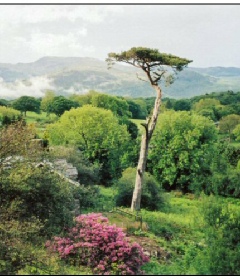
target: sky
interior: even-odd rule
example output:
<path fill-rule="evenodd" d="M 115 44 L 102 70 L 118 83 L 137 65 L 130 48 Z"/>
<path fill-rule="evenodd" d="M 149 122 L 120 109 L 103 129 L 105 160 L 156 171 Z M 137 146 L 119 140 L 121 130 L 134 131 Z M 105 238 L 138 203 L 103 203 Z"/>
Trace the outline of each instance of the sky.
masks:
<path fill-rule="evenodd" d="M 193 60 L 189 67 L 211 67 L 215 66 L 232 67 L 240 67 L 240 38 L 239 34 L 240 26 L 240 5 L 152 5 L 142 5 L 138 4 L 128 5 L 113 5 L 109 4 L 103 5 L 17 5 L 0 5 L 0 63 L 26 63 L 33 62 L 45 56 L 80 57 L 92 57 L 104 60 L 109 52 L 118 52 L 138 46 L 156 48 L 161 52 L 169 53 Z"/>

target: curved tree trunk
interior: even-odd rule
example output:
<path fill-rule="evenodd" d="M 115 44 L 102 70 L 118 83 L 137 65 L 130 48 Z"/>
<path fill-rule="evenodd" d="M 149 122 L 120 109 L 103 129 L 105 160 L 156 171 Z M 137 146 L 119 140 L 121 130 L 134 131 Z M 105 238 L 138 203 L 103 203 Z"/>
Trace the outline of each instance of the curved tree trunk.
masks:
<path fill-rule="evenodd" d="M 140 153 L 137 169 L 135 182 L 135 186 L 132 199 L 131 209 L 132 211 L 136 210 L 140 210 L 141 198 L 143 181 L 144 177 L 144 173 L 146 169 L 146 165 L 147 161 L 149 144 L 157 123 L 161 101 L 162 93 L 160 88 L 158 85 L 152 84 L 153 87 L 156 91 L 156 96 L 154 108 L 151 116 L 147 119 L 146 123 L 141 124 L 145 127 L 145 132 L 142 136 L 141 144 Z"/>

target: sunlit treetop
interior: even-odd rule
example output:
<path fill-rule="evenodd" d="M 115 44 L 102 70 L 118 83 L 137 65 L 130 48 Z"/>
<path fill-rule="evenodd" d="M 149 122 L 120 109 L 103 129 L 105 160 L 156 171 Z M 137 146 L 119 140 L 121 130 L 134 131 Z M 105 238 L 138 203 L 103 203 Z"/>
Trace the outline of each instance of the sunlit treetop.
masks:
<path fill-rule="evenodd" d="M 176 73 L 180 71 L 190 63 L 193 61 L 170 54 L 160 53 L 158 49 L 154 49 L 143 47 L 134 47 L 129 50 L 118 53 L 109 53 L 107 60 L 109 68 L 116 62 L 124 62 L 126 63 L 142 69 L 147 75 L 152 85 L 157 84 L 162 77 L 166 78 L 165 74 L 169 71 L 169 67 Z"/>

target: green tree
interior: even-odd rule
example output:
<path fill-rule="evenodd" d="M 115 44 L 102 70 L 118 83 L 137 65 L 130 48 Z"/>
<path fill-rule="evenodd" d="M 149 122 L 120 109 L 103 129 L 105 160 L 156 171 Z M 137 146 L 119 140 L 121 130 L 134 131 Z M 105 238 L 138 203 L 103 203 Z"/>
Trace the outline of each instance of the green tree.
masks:
<path fill-rule="evenodd" d="M 56 115 L 61 116 L 65 111 L 69 111 L 71 108 L 75 108 L 79 106 L 77 102 L 73 101 L 68 99 L 63 96 L 55 96 L 50 103 L 49 101 L 48 109 L 48 113 L 55 113 Z"/>
<path fill-rule="evenodd" d="M 230 107 L 228 108 L 233 112 L 231 113 L 236 114 L 240 115 L 240 106 L 239 101 L 236 103 L 232 104 L 226 107 Z"/>
<path fill-rule="evenodd" d="M 4 99 L 0 99 L 0 106 L 8 106 L 9 102 L 9 101 Z"/>
<path fill-rule="evenodd" d="M 84 152 L 84 153 L 91 162 L 98 162 L 102 165 L 101 172 L 101 182 L 108 182 L 117 177 L 121 174 L 122 168 L 121 160 L 124 154 L 127 150 L 128 142 L 130 140 L 130 136 L 125 125 L 119 125 L 118 118 L 109 110 L 94 107 L 90 105 L 85 105 L 83 107 L 67 111 L 62 115 L 57 123 L 49 125 L 47 129 L 49 133 L 50 142 L 54 144 L 60 144 L 67 143 L 71 145 L 75 145 Z"/>
<path fill-rule="evenodd" d="M 139 110 L 137 119 L 146 119 L 146 117 L 147 117 L 149 113 L 148 112 L 148 103 L 147 99 L 139 98 L 137 98 L 133 101 L 136 101 L 134 102 L 140 106 L 140 110 Z"/>
<path fill-rule="evenodd" d="M 40 113 L 40 104 L 41 104 L 40 100 L 30 96 L 21 96 L 21 97 L 15 100 L 12 104 L 13 108 L 20 111 L 25 114 L 26 117 L 26 111 L 31 111 L 33 112 Z"/>
<path fill-rule="evenodd" d="M 131 112 L 130 114 L 128 103 L 127 104 L 126 100 L 118 98 L 118 97 L 107 95 L 108 94 L 98 93 L 96 91 L 96 93 L 92 95 L 91 102 L 91 103 L 94 107 L 98 107 L 110 110 L 114 113 L 114 115 L 121 117 L 128 118 L 131 116 Z"/>
<path fill-rule="evenodd" d="M 119 124 L 122 125 L 126 125 L 127 129 L 130 134 L 132 139 L 134 140 L 137 138 L 138 134 L 138 129 L 136 124 L 129 120 L 129 116 L 130 118 L 132 116 L 130 110 L 129 111 L 129 106 L 126 100 L 122 98 L 108 95 L 106 94 L 100 93 L 93 91 L 91 91 L 91 103 L 94 107 L 98 107 L 110 110 L 114 113 L 113 114 L 119 118 Z"/>
<path fill-rule="evenodd" d="M 219 121 L 222 117 L 232 114 L 239 114 L 237 113 L 236 113 L 234 108 L 232 106 L 228 105 L 218 105 L 214 107 L 212 108 L 214 109 L 212 109 L 214 113 L 216 120 Z"/>
<path fill-rule="evenodd" d="M 180 100 L 176 100 L 174 105 L 173 108 L 176 111 L 190 111 L 191 107 L 190 101 L 188 100 L 182 99 Z"/>
<path fill-rule="evenodd" d="M 220 142 L 214 146 L 213 161 L 212 159 L 211 170 L 212 173 L 211 182 L 209 185 L 209 191 L 206 193 L 213 193 L 216 195 L 226 196 L 233 197 L 240 197 L 240 170 L 237 166 L 240 159 L 240 151 L 237 147 L 233 146 L 226 142 Z"/>
<path fill-rule="evenodd" d="M 164 100 L 163 100 L 165 104 L 165 108 L 168 109 L 173 109 L 175 102 L 175 100 L 174 99 L 164 98 Z"/>
<path fill-rule="evenodd" d="M 210 98 L 205 98 L 198 101 L 198 102 L 193 105 L 193 110 L 197 111 L 198 112 L 202 110 L 203 109 L 211 109 L 216 106 L 220 105 L 220 101 L 216 99 Z"/>
<path fill-rule="evenodd" d="M 239 275 L 240 271 L 240 239 L 239 235 L 240 223 L 240 214 L 226 205 L 222 199 L 211 197 L 202 203 L 201 209 L 203 218 L 205 222 L 204 230 L 206 235 L 206 248 L 199 252 L 195 259 L 191 259 L 198 274 L 205 275 Z"/>
<path fill-rule="evenodd" d="M 44 96 L 41 101 L 41 110 L 45 112 L 47 112 L 48 115 L 51 109 L 51 105 L 55 96 L 55 92 L 51 91 L 46 91 Z"/>
<path fill-rule="evenodd" d="M 72 94 L 69 98 L 70 100 L 75 101 L 80 105 L 78 106 L 88 105 L 86 104 L 91 104 L 91 100 L 93 95 L 97 93 L 96 92 L 92 90 L 91 90 L 86 94 L 80 94 L 82 95 L 76 94 Z"/>
<path fill-rule="evenodd" d="M 235 136 L 237 141 L 240 141 L 240 124 L 238 124 L 233 131 L 234 136 Z"/>
<path fill-rule="evenodd" d="M 147 108 L 147 103 L 146 99 L 138 98 L 134 99 L 126 98 L 127 103 L 128 103 L 130 113 L 131 112 L 133 120 L 134 119 L 146 119 L 147 115 L 148 115 Z"/>
<path fill-rule="evenodd" d="M 143 179 L 147 161 L 149 145 L 151 139 L 157 122 L 160 107 L 162 99 L 162 91 L 159 85 L 161 80 L 165 80 L 169 84 L 173 82 L 173 72 L 176 73 L 180 71 L 192 61 L 187 59 L 178 57 L 173 55 L 159 52 L 157 49 L 153 49 L 142 47 L 134 47 L 129 50 L 118 53 L 109 53 L 106 60 L 110 68 L 115 62 L 123 62 L 129 64 L 142 70 L 146 76 L 147 80 L 156 92 L 155 104 L 152 112 L 149 116 L 145 123 L 141 124 L 145 127 L 145 132 L 142 136 L 141 146 L 136 175 L 135 187 L 134 189 L 131 210 L 139 210 L 140 208 Z"/>
<path fill-rule="evenodd" d="M 233 114 L 223 117 L 219 122 L 219 128 L 220 132 L 225 133 L 227 133 L 229 137 L 229 139 L 231 138 L 233 131 L 238 124 L 240 124 L 240 115 Z"/>
<path fill-rule="evenodd" d="M 32 124 L 28 125 L 27 125 L 22 121 L 18 121 L 20 122 L 13 123 L 0 129 L 0 174 L 2 170 L 5 162 L 4 161 L 7 157 L 16 155 L 17 156 L 26 156 L 29 154 L 34 156 L 34 152 L 31 152 L 31 149 L 27 148 L 28 145 L 35 136 L 36 135 L 36 131 L 33 125 Z"/>
<path fill-rule="evenodd" d="M 141 108 L 139 104 L 134 101 L 134 99 L 127 98 L 126 100 L 128 104 L 129 108 L 130 113 L 131 112 L 133 120 L 134 119 L 139 119 L 139 115 L 141 114 Z"/>
<path fill-rule="evenodd" d="M 188 112 L 181 112 L 167 111 L 161 114 L 154 138 L 153 137 L 149 156 L 150 162 L 150 168 L 154 175 L 166 190 L 180 189 L 184 192 L 202 190 L 207 186 L 207 180 L 211 174 L 210 169 L 210 165 L 213 153 L 213 144 L 217 138 L 217 131 L 213 122 L 202 116 Z"/>
<path fill-rule="evenodd" d="M 214 121 L 217 121 L 217 116 L 216 118 L 215 112 L 216 110 L 210 108 L 208 109 L 203 109 L 198 112 L 198 114 L 208 118 Z"/>
<path fill-rule="evenodd" d="M 220 101 L 214 98 L 205 98 L 201 99 L 197 102 L 193 104 L 193 110 L 197 112 L 197 113 L 206 117 L 208 117 L 214 121 L 218 120 L 219 119 L 218 115 L 218 111 L 217 107 L 221 107 Z"/>

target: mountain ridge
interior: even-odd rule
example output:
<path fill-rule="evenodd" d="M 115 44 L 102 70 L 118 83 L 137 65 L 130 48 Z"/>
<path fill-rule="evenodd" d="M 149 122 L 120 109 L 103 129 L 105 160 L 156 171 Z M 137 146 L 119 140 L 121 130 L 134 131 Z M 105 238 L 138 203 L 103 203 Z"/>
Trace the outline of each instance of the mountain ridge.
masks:
<path fill-rule="evenodd" d="M 140 81 L 136 76 L 136 73 L 142 72 L 137 69 L 126 65 L 116 64 L 109 70 L 105 61 L 96 58 L 88 57 L 69 57 L 45 56 L 33 62 L 27 63 L 18 63 L 14 64 L 8 63 L 0 63 L 0 92 L 6 97 L 7 92 L 11 93 L 10 98 L 14 96 L 14 90 L 17 90 L 17 85 L 24 83 L 31 87 L 39 79 L 45 79 L 46 87 L 42 83 L 41 91 L 32 89 L 32 94 L 38 96 L 42 96 L 45 90 L 50 89 L 54 90 L 58 94 L 67 95 L 75 93 L 82 94 L 90 90 L 94 90 L 111 94 L 116 95 L 135 97 L 141 97 L 154 96 L 155 92 L 148 83 Z M 164 96 L 175 98 L 187 98 L 212 92 L 229 90 L 234 91 L 240 90 L 240 68 L 234 67 L 226 67 L 219 66 L 215 67 L 197 68 L 199 67 L 189 67 L 180 72 L 175 82 L 169 87 L 162 85 Z M 27 88 L 28 94 L 31 94 L 31 88 Z"/>

